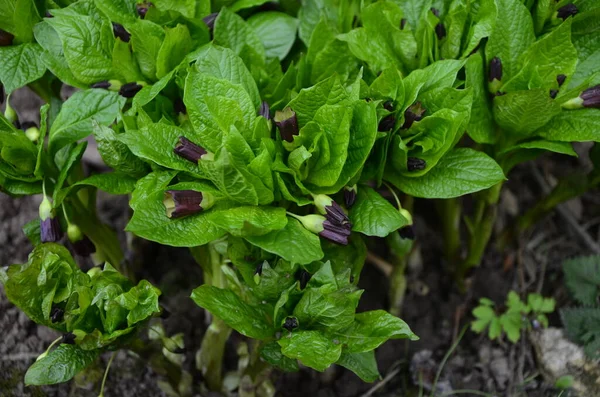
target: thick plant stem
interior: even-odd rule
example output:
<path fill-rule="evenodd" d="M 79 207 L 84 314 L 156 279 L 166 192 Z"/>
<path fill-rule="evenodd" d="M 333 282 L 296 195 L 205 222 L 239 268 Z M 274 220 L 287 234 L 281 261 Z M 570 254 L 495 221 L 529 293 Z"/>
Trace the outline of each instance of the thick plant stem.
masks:
<path fill-rule="evenodd" d="M 461 283 L 470 268 L 479 266 L 486 248 L 491 237 L 497 214 L 497 207 L 503 182 L 500 182 L 479 195 L 476 202 L 475 212 L 469 226 L 470 232 L 470 239 L 468 245 L 468 252 L 466 257 L 457 269 L 456 277 Z"/>
<path fill-rule="evenodd" d="M 231 333 L 231 329 L 221 320 L 213 316 L 211 323 L 204 335 L 197 357 L 197 366 L 203 375 L 209 389 L 215 391 L 221 391 L 222 387 L 222 371 L 223 357 L 226 343 Z M 226 288 L 226 280 L 224 275 L 220 269 L 223 263 L 223 258 L 215 248 L 213 244 L 209 244 L 205 253 L 208 254 L 210 266 L 210 275 L 206 266 L 203 266 L 206 283 L 216 287 L 222 288 Z M 198 255 L 197 249 L 194 256 Z"/>
<path fill-rule="evenodd" d="M 408 262 L 408 258 L 413 246 L 413 241 L 408 239 L 404 239 L 396 232 L 387 236 L 386 241 L 391 252 L 393 268 L 390 278 L 390 285 L 388 295 L 390 302 L 390 311 L 392 315 L 400 316 L 407 286 L 406 274 L 405 274 Z M 414 200 L 413 196 L 407 196 L 403 204 L 403 208 L 409 211 L 412 211 Z"/>
<path fill-rule="evenodd" d="M 462 212 L 461 201 L 457 198 L 436 201 L 436 207 L 441 219 L 443 232 L 444 256 L 450 268 L 454 268 L 460 261 L 461 236 L 460 231 L 460 223 Z"/>

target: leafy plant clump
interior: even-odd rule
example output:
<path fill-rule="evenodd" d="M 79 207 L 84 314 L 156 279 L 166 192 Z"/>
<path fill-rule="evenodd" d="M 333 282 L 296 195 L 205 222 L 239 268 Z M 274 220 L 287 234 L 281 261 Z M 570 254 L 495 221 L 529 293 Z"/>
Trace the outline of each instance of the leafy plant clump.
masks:
<path fill-rule="evenodd" d="M 0 78 L 7 96 L 5 116 L 0 118 L 0 190 L 12 196 L 43 194 L 39 217 L 23 227 L 35 247 L 27 264 L 10 266 L 0 274 L 8 298 L 35 321 L 65 333 L 60 345 L 34 364 L 25 379 L 29 385 L 66 382 L 105 351 L 127 348 L 146 358 L 168 382 L 169 393 L 191 395 L 193 376 L 182 365 L 180 335 L 166 335 L 160 319 L 160 291 L 145 280 L 139 281 L 132 240 L 143 239 L 170 246 L 189 248 L 204 273 L 204 282 L 190 297 L 213 316 L 195 360 L 209 390 L 242 389 L 269 396 L 271 368 L 297 372 L 300 364 L 322 372 L 334 363 L 347 368 L 369 383 L 379 378 L 374 350 L 390 338 L 418 339 L 402 319 L 383 310 L 356 313 L 362 291 L 358 286 L 368 247 L 383 237 L 397 263 L 390 277 L 391 312 L 399 315 L 406 285 L 406 258 L 414 248 L 413 198 L 435 199 L 446 259 L 458 280 L 479 263 L 492 233 L 501 186 L 515 165 L 549 152 L 575 156 L 571 142 L 599 140 L 600 108 L 600 33 L 587 23 L 600 16 L 600 7 L 589 1 L 576 5 L 539 1 L 500 0 L 370 1 L 246 1 L 96 0 L 60 1 L 6 0 L 0 7 Z M 518 340 L 527 314 L 545 326 L 554 302 L 531 294 L 526 304 L 511 292 L 506 313 L 498 317 L 487 299 L 475 311 L 474 331 L 482 332 L 487 326 L 492 340 L 504 331 L 511 341 Z M 127 241 L 120 242 L 114 230 L 100 222 L 96 208 L 96 190 L 128 197 L 132 214 L 126 227 Z M 26 85 L 45 100 L 38 124 L 23 124 L 10 105 L 10 93 Z M 236 381 L 224 382 L 222 357 L 232 329 L 251 340 L 241 351 Z M 91 136 L 110 172 L 86 174 L 81 162 Z M 473 212 L 463 216 L 461 196 L 472 195 Z M 78 88 L 65 102 L 60 95 L 63 84 Z M 594 172 L 579 193 L 597 185 Z M 549 198 L 545 212 L 568 194 Z M 469 236 L 463 245 L 460 232 L 463 221 Z"/>

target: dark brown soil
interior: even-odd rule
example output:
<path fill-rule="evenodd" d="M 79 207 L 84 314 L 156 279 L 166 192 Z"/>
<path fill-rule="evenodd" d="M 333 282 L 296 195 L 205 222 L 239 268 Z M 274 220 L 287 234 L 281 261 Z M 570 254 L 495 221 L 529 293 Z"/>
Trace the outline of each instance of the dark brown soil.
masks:
<path fill-rule="evenodd" d="M 474 273 L 471 286 L 466 294 L 460 293 L 446 270 L 442 257 L 439 227 L 434 216 L 416 218 L 417 235 L 421 256 L 408 270 L 409 287 L 401 316 L 421 338 L 418 342 L 390 341 L 377 350 L 377 359 L 385 384 L 373 395 L 388 396 L 417 395 L 421 386 L 427 396 L 440 362 L 464 326 L 471 320 L 470 313 L 480 297 L 488 297 L 501 306 L 510 289 L 523 293 L 539 290 L 546 296 L 554 296 L 561 305 L 567 302 L 566 294 L 562 286 L 561 261 L 567 257 L 590 253 L 588 249 L 558 215 L 552 215 L 538 225 L 513 248 L 490 248 L 482 264 Z M 492 342 L 467 330 L 454 353 L 446 364 L 438 385 L 439 393 L 461 389 L 469 389 L 497 396 L 554 396 L 558 394 L 539 375 L 531 347 L 525 338 L 517 346 L 506 342 Z M 0 397 L 19 396 L 95 396 L 98 392 L 98 383 L 108 356 L 89 375 L 91 379 L 81 379 L 62 385 L 39 388 L 24 387 L 22 379 L 26 370 L 57 336 L 53 331 L 36 325 L 7 301 L 0 285 Z M 159 286 L 163 292 L 162 303 L 171 314 L 164 322 L 168 333 L 184 332 L 187 358 L 183 366 L 200 379 L 194 368 L 194 357 L 206 325 L 203 312 L 188 298 L 192 289 L 201 283 L 201 272 L 187 251 L 141 242 L 134 263 L 144 263 L 132 270 Z M 304 369 L 295 374 L 273 373 L 273 381 L 279 396 L 360 396 L 375 385 L 362 383 L 355 375 L 340 367 L 334 367 L 324 373 Z M 37 216 L 38 197 L 13 199 L 0 193 L 0 266 L 25 261 L 31 247 L 21 230 L 22 225 Z M 118 354 L 108 378 L 104 396 L 164 396 L 156 383 L 160 378 L 138 357 L 123 351 Z M 522 213 L 542 196 L 528 165 L 516 169 L 506 187 L 511 193 L 502 198 L 499 223 L 506 226 L 514 222 L 514 211 Z M 365 289 L 359 310 L 385 309 L 388 305 L 387 291 L 390 283 L 375 266 L 366 265 L 359 285 Z M 98 206 L 103 219 L 118 230 L 123 230 L 129 212 L 126 199 L 100 197 Z M 571 204 L 578 219 L 596 219 L 600 214 L 600 205 L 591 193 Z M 537 161 L 537 167 L 558 176 L 577 165 L 557 156 Z M 238 334 L 227 347 L 226 367 L 234 369 L 236 365 L 235 342 L 241 340 Z M 21 113 L 25 119 L 36 119 L 33 110 L 38 104 L 20 99 Z M 434 214 L 430 203 L 417 201 L 416 214 Z M 584 225 L 597 242 L 598 221 Z M 551 316 L 551 324 L 561 326 L 558 316 Z M 424 375 L 419 382 L 418 372 Z M 377 252 L 383 258 L 387 253 Z"/>

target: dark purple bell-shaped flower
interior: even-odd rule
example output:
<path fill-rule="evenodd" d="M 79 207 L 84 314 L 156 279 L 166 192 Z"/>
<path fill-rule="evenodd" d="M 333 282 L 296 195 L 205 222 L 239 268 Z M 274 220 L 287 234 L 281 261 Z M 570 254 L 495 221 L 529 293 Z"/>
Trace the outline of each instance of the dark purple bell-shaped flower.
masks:
<path fill-rule="evenodd" d="M 328 219 L 331 222 L 340 226 L 350 224 L 350 220 L 342 208 L 330 197 L 324 194 L 316 194 L 318 195 L 313 195 L 314 203 L 318 211 Z"/>
<path fill-rule="evenodd" d="M 197 164 L 201 160 L 203 156 L 206 156 L 209 152 L 202 147 L 194 143 L 188 139 L 182 136 L 180 136 L 177 144 L 174 149 L 174 153 L 183 158 L 189 161 Z"/>
<path fill-rule="evenodd" d="M 409 172 L 422 170 L 426 168 L 426 161 L 422 159 L 414 157 L 408 157 L 407 160 L 407 168 Z"/>
<path fill-rule="evenodd" d="M 302 216 L 294 215 L 294 217 L 300 221 L 306 229 L 337 244 L 346 245 L 348 244 L 348 238 L 351 233 L 351 223 L 340 224 L 334 220 L 332 221 L 321 215 L 313 214 Z"/>
<path fill-rule="evenodd" d="M 600 84 L 593 87 L 591 87 L 583 91 L 579 96 L 568 101 L 562 104 L 562 107 L 568 109 L 578 109 L 583 107 L 588 108 L 600 108 Z"/>
<path fill-rule="evenodd" d="M 96 247 L 92 242 L 81 230 L 77 225 L 69 223 L 67 230 L 67 236 L 70 242 L 74 252 L 78 255 L 86 257 L 96 252 Z"/>
<path fill-rule="evenodd" d="M 558 86 L 561 87 L 564 83 L 566 79 L 567 76 L 563 74 L 559 74 L 556 79 L 557 79 Z"/>
<path fill-rule="evenodd" d="M 53 208 L 51 203 L 49 199 L 45 196 L 39 208 L 40 224 L 40 230 L 41 234 L 40 239 L 42 243 L 52 242 L 56 242 L 61 239 L 63 234 L 58 220 L 55 216 Z"/>
<path fill-rule="evenodd" d="M 291 332 L 294 329 L 298 328 L 299 324 L 297 317 L 289 316 L 283 320 L 282 328 L 283 328 Z"/>
<path fill-rule="evenodd" d="M 218 13 L 212 13 L 202 18 L 202 20 L 206 25 L 209 29 L 209 30 L 213 30 L 214 28 L 215 22 L 218 15 Z"/>
<path fill-rule="evenodd" d="M 166 209 L 167 218 L 178 218 L 195 214 L 208 209 L 214 204 L 214 196 L 207 192 L 199 192 L 192 190 L 169 190 L 165 192 L 165 196 L 163 203 Z"/>
<path fill-rule="evenodd" d="M 293 142 L 294 136 L 298 135 L 299 131 L 296 113 L 289 107 L 287 107 L 282 111 L 276 111 L 275 115 L 273 119 L 280 132 L 281 138 L 287 142 Z"/>
<path fill-rule="evenodd" d="M 447 34 L 446 29 L 443 23 L 439 22 L 435 27 L 435 32 L 438 39 L 439 40 L 441 40 L 446 37 Z"/>
<path fill-rule="evenodd" d="M 399 229 L 399 234 L 401 238 L 406 239 L 414 240 L 416 236 L 415 235 L 414 229 L 413 225 L 408 225 Z"/>
<path fill-rule="evenodd" d="M 578 12 L 578 8 L 573 4 L 571 3 L 564 6 L 563 6 L 557 10 L 557 17 L 563 19 L 561 20 L 566 20 L 568 17 L 576 15 Z"/>
<path fill-rule="evenodd" d="M 352 185 L 354 186 L 345 186 L 344 189 L 344 200 L 346 208 L 351 208 L 354 204 L 356 200 L 357 190 L 357 185 Z"/>
<path fill-rule="evenodd" d="M 15 36 L 8 32 L 1 29 L 0 30 L 0 47 L 7 46 L 11 46 L 13 42 Z"/>
<path fill-rule="evenodd" d="M 132 83 L 127 83 L 121 86 L 119 90 L 119 94 L 124 97 L 127 98 L 133 98 L 143 87 L 143 85 L 138 82 L 130 82 Z"/>
<path fill-rule="evenodd" d="M 404 113 L 405 121 L 401 128 L 404 129 L 409 129 L 413 124 L 415 122 L 422 120 L 427 110 L 422 106 L 421 102 L 417 101 L 412 105 L 408 107 Z"/>
<path fill-rule="evenodd" d="M 112 23 L 114 36 L 122 40 L 123 42 L 128 43 L 130 40 L 130 34 L 123 26 L 123 25 L 116 23 Z"/>

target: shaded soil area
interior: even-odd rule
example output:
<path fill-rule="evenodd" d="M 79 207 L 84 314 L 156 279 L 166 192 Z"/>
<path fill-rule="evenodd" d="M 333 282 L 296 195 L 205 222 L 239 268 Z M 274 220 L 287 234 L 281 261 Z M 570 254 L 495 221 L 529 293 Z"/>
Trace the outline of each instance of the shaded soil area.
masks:
<path fill-rule="evenodd" d="M 556 298 L 559 307 L 569 302 L 562 282 L 561 261 L 569 257 L 590 253 L 590 249 L 560 215 L 554 214 L 546 218 L 512 246 L 504 248 L 490 247 L 481 266 L 473 273 L 467 293 L 460 293 L 448 272 L 442 256 L 441 235 L 431 201 L 416 201 L 416 222 L 418 254 L 412 256 L 408 266 L 408 286 L 402 317 L 421 339 L 415 343 L 399 340 L 387 342 L 376 353 L 383 380 L 380 385 L 366 384 L 349 371 L 335 366 L 323 373 L 305 369 L 293 374 L 274 372 L 272 377 L 278 396 L 357 396 L 364 395 L 397 396 L 418 395 L 421 387 L 428 396 L 440 362 L 471 319 L 470 313 L 480 297 L 488 297 L 501 307 L 510 289 L 524 294 L 537 291 Z M 458 389 L 469 389 L 501 396 L 557 396 L 556 390 L 542 378 L 531 346 L 526 338 L 514 345 L 506 341 L 492 342 L 467 330 L 444 367 L 438 385 L 438 395 Z M 190 292 L 202 282 L 201 271 L 187 251 L 138 241 L 129 256 L 133 272 L 157 285 L 163 292 L 161 304 L 170 315 L 163 321 L 168 335 L 183 332 L 186 345 L 184 367 L 194 374 L 196 380 L 202 380 L 194 367 L 194 357 L 207 324 L 203 311 L 189 299 Z M 25 371 L 58 335 L 53 331 L 35 324 L 8 302 L 0 285 L 0 396 L 96 396 L 109 354 L 84 375 L 67 384 L 39 388 L 25 387 L 22 382 Z M 0 193 L 0 266 L 25 261 L 32 247 L 20 229 L 24 224 L 37 216 L 38 197 L 12 199 Z M 167 396 L 157 385 L 160 378 L 143 359 L 122 350 L 116 357 L 106 383 L 105 396 Z M 500 204 L 499 226 L 508 226 L 515 222 L 515 216 L 533 205 L 543 194 L 533 175 L 531 166 L 527 165 L 516 169 L 507 185 Z M 389 282 L 376 266 L 365 265 L 359 286 L 365 290 L 358 310 L 385 309 L 389 306 L 387 294 Z M 596 196 L 590 193 L 568 204 L 572 216 L 595 241 L 599 241 L 600 205 Z M 100 195 L 98 202 L 100 216 L 117 230 L 123 230 L 129 215 L 126 198 Z M 562 176 L 583 165 L 560 157 L 547 157 L 536 162 L 535 167 L 545 175 Z M 233 369 L 237 366 L 236 344 L 244 338 L 234 334 L 227 347 L 225 367 Z M 22 102 L 22 118 L 35 120 L 35 113 L 25 111 L 36 107 L 36 103 Z M 559 315 L 551 315 L 550 325 L 560 326 Z M 377 251 L 378 256 L 386 258 L 389 253 Z"/>

